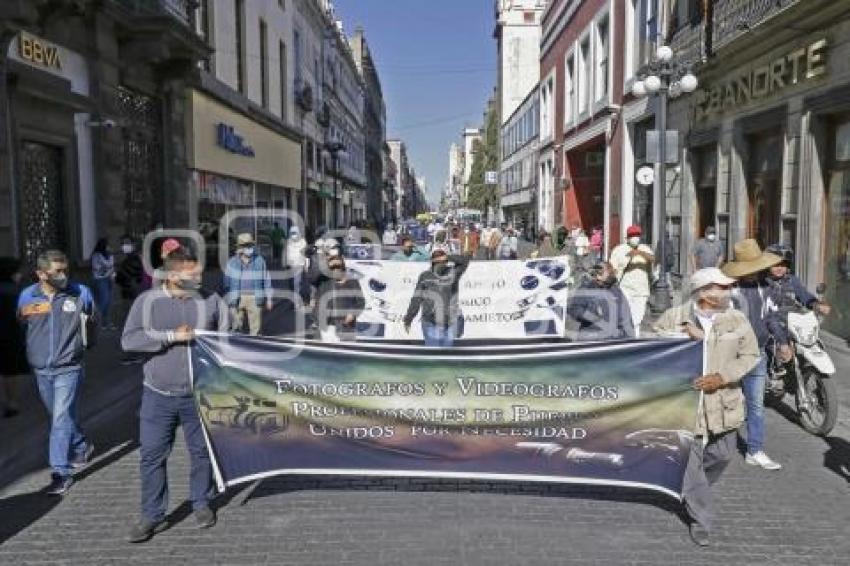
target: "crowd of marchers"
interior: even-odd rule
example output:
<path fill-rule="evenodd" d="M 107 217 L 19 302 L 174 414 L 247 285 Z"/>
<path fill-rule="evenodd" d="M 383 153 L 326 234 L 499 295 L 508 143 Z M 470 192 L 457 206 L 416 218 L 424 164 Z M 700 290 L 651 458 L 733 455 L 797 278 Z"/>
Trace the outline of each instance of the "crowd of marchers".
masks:
<path fill-rule="evenodd" d="M 189 242 L 165 236 L 154 239 L 149 273 L 132 237 L 121 238 L 120 253 L 114 253 L 106 239 L 99 241 L 92 254 L 90 286 L 70 280 L 67 256 L 55 249 L 39 254 L 33 284 L 21 287 L 21 265 L 13 260 L 0 261 L 2 368 L 6 418 L 18 413 L 14 376 L 31 372 L 51 420 L 48 449 L 52 480 L 45 493 L 60 496 L 73 486 L 75 473 L 89 462 L 96 450 L 77 421 L 77 401 L 83 374 L 85 349 L 95 347 L 98 324 L 104 332 L 120 328 L 126 364 L 143 363 L 144 384 L 140 415 L 141 518 L 131 527 L 128 540 L 141 543 L 168 526 L 166 464 L 178 425 L 183 428 L 191 460 L 191 502 L 200 528 L 215 524 L 210 461 L 191 391 L 188 350 L 197 330 L 262 334 L 265 317 L 279 307 L 280 283 L 300 307 L 289 311 L 295 317 L 311 311 L 312 331 L 324 342 L 342 342 L 357 339 L 357 320 L 366 305 L 360 285 L 346 267 L 347 248 L 363 244 L 363 237 L 354 226 L 337 240 L 322 230 L 309 242 L 294 225 L 285 232 L 277 226 L 272 256 L 264 259 L 251 233 L 240 234 L 215 290 L 203 288 L 202 263 Z M 811 294 L 792 273 L 791 250 L 778 245 L 762 250 L 754 239 L 735 243 L 733 257 L 727 259 L 711 228 L 689 256 L 695 273 L 684 284 L 684 300 L 654 321 L 645 320 L 655 272 L 655 256 L 636 225 L 627 228 L 627 240 L 602 258 L 601 234 L 576 229 L 556 239 L 542 231 L 523 254 L 520 235 L 509 225 L 463 225 L 449 221 L 411 229 L 411 225 L 388 226 L 380 237 L 384 245 L 399 247 L 389 261 L 425 262 L 402 322 L 407 331 L 418 320 L 426 347 L 449 348 L 456 343 L 461 312 L 458 288 L 471 261 L 567 256 L 573 277 L 566 310 L 566 338 L 577 341 L 619 340 L 654 334 L 684 334 L 707 345 L 706 375 L 695 376 L 694 388 L 703 392 L 693 448 L 685 478 L 683 502 L 692 521 L 691 536 L 697 544 L 708 545 L 713 512 L 710 488 L 733 456 L 738 431 L 746 444 L 745 463 L 772 471 L 782 467 L 765 453 L 764 399 L 769 365 L 788 364 L 793 354 L 787 329 L 777 312 L 787 300 L 828 315 L 830 307 Z M 123 300 L 113 309 L 113 289 L 117 287 Z"/>

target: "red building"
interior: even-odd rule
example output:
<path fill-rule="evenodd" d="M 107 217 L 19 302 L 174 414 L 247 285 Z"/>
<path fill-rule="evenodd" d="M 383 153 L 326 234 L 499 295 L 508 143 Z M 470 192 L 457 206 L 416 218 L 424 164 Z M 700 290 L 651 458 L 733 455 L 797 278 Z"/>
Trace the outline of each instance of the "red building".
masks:
<path fill-rule="evenodd" d="M 625 2 L 609 0 L 552 0 L 543 16 L 541 47 L 541 207 L 551 197 L 554 226 L 581 227 L 589 233 L 595 226 L 603 227 L 607 249 L 619 242 L 622 223 L 620 219 L 623 139 L 620 131 L 620 111 L 623 101 L 623 34 L 625 18 Z"/>

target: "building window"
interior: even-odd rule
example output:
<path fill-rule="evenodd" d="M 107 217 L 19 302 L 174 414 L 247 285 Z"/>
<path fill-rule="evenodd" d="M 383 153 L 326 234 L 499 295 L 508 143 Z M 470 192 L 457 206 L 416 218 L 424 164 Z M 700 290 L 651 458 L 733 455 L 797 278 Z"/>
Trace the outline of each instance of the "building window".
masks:
<path fill-rule="evenodd" d="M 585 38 L 580 45 L 577 59 L 578 65 L 575 75 L 578 82 L 578 107 L 577 114 L 580 116 L 588 111 L 590 81 L 591 80 L 589 63 L 590 57 L 590 43 L 589 38 Z"/>
<path fill-rule="evenodd" d="M 288 81 L 286 44 L 282 41 L 279 44 L 279 65 L 280 103 L 281 107 L 280 114 L 281 119 L 286 122 L 288 118 Z"/>
<path fill-rule="evenodd" d="M 564 109 L 565 121 L 565 125 L 570 126 L 575 120 L 575 56 L 571 54 L 566 58 L 565 71 L 565 105 Z"/>
<path fill-rule="evenodd" d="M 197 33 L 204 41 L 207 46 L 214 48 L 213 26 L 213 13 L 212 11 L 214 4 L 213 0 L 203 0 L 198 4 L 195 22 Z M 202 69 L 208 72 L 212 70 L 213 66 L 212 59 L 215 55 L 210 55 L 208 59 L 203 59 L 199 64 Z"/>
<path fill-rule="evenodd" d="M 650 61 L 654 43 L 657 39 L 658 33 L 657 11 L 656 0 L 627 0 L 626 29 L 627 35 L 625 43 L 626 53 L 626 75 L 627 79 L 634 77 L 641 68 Z"/>
<path fill-rule="evenodd" d="M 552 138 L 554 129 L 553 122 L 554 117 L 553 113 L 554 77 L 550 76 L 544 84 L 541 90 L 541 111 L 540 115 L 541 125 L 541 137 L 544 139 Z"/>
<path fill-rule="evenodd" d="M 596 41 L 594 52 L 595 54 L 595 83 L 594 88 L 595 98 L 595 102 L 607 102 L 609 94 L 609 21 L 607 15 L 597 24 L 595 37 Z"/>
<path fill-rule="evenodd" d="M 237 90 L 241 93 L 245 94 L 246 81 L 245 74 L 245 59 L 244 61 L 245 52 L 244 7 L 244 0 L 235 0 L 234 4 L 235 16 L 235 38 L 236 74 Z"/>
<path fill-rule="evenodd" d="M 302 71 L 303 58 L 302 53 L 302 44 L 300 32 L 296 29 L 294 32 L 293 40 L 294 48 L 294 77 L 296 86 L 300 87 L 303 78 Z"/>
<path fill-rule="evenodd" d="M 260 59 L 261 93 L 261 105 L 268 110 L 269 104 L 268 65 L 268 60 L 267 25 L 264 20 L 260 19 L 259 24 Z"/>

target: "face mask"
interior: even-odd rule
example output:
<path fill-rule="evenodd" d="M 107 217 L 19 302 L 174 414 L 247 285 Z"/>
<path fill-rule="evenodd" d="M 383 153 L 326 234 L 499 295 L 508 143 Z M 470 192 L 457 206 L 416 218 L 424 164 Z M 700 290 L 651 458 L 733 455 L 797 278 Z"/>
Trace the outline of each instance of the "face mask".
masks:
<path fill-rule="evenodd" d="M 133 252 L 135 247 L 131 244 L 123 244 L 121 249 L 124 254 L 129 254 Z"/>
<path fill-rule="evenodd" d="M 241 254 L 245 256 L 252 256 L 254 253 L 254 248 L 252 247 L 246 247 L 241 250 Z"/>
<path fill-rule="evenodd" d="M 186 279 L 182 278 L 178 280 L 177 285 L 178 288 L 184 291 L 195 291 L 201 288 L 200 282 L 194 279 Z"/>
<path fill-rule="evenodd" d="M 707 240 L 712 242 L 716 240 L 716 235 L 714 234 L 710 234 L 708 235 L 707 236 Z"/>
<path fill-rule="evenodd" d="M 627 241 L 628 245 L 634 248 L 638 247 L 640 243 L 640 238 L 638 237 L 629 237 Z"/>
<path fill-rule="evenodd" d="M 411 248 L 404 248 L 403 251 L 404 255 L 409 256 L 411 256 L 413 252 L 413 249 Z"/>
<path fill-rule="evenodd" d="M 47 281 L 54 289 L 59 290 L 63 290 L 67 287 L 68 281 L 68 277 L 65 275 L 48 275 Z"/>
<path fill-rule="evenodd" d="M 582 247 L 578 247 L 580 248 L 576 248 L 576 255 L 581 256 L 583 256 L 587 254 L 587 249 Z"/>
<path fill-rule="evenodd" d="M 437 275 L 443 276 L 449 273 L 450 267 L 445 263 L 439 263 L 434 265 L 433 270 Z"/>
<path fill-rule="evenodd" d="M 329 257 L 336 257 L 340 255 L 340 249 L 336 247 L 329 249 L 328 254 Z"/>

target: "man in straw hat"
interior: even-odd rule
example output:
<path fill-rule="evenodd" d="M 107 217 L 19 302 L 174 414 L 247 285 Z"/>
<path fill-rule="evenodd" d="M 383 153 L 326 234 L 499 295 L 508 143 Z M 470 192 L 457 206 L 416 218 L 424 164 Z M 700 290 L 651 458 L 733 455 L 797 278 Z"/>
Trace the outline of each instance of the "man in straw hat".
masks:
<path fill-rule="evenodd" d="M 691 519 L 690 534 L 694 542 L 701 546 L 707 546 L 713 513 L 713 503 L 709 485 L 716 482 L 732 457 L 736 447 L 736 431 L 744 420 L 744 400 L 740 381 L 756 364 L 760 352 L 756 337 L 744 314 L 734 309 L 731 302 L 731 288 L 735 280 L 726 276 L 718 268 L 707 268 L 695 272 L 691 279 L 691 296 L 690 300 L 665 312 L 654 326 L 655 331 L 662 334 L 687 333 L 693 340 L 704 340 L 706 349 L 704 374 L 694 381 L 694 388 L 702 392 L 695 431 L 695 436 L 683 482 L 683 496 L 685 507 Z"/>
<path fill-rule="evenodd" d="M 767 377 L 767 366 L 766 347 L 771 337 L 780 337 L 786 332 L 777 318 L 772 317 L 768 307 L 767 299 L 769 295 L 768 286 L 765 277 L 768 269 L 782 262 L 782 257 L 762 251 L 755 239 L 747 239 L 734 244 L 734 260 L 725 264 L 722 269 L 726 275 L 738 279 L 735 295 L 736 305 L 747 317 L 757 337 L 760 355 L 757 365 L 742 381 L 747 411 L 746 463 L 768 470 L 780 470 L 781 465 L 770 458 L 763 450 L 764 433 L 764 396 Z"/>
<path fill-rule="evenodd" d="M 253 236 L 249 232 L 237 235 L 237 247 L 235 255 L 228 261 L 224 277 L 224 288 L 226 301 L 231 311 L 233 331 L 241 331 L 243 324 L 243 318 L 247 316 L 250 335 L 257 336 L 261 329 L 261 310 L 264 304 L 269 312 L 273 307 L 273 293 L 270 276 L 264 259 L 256 250 Z"/>

